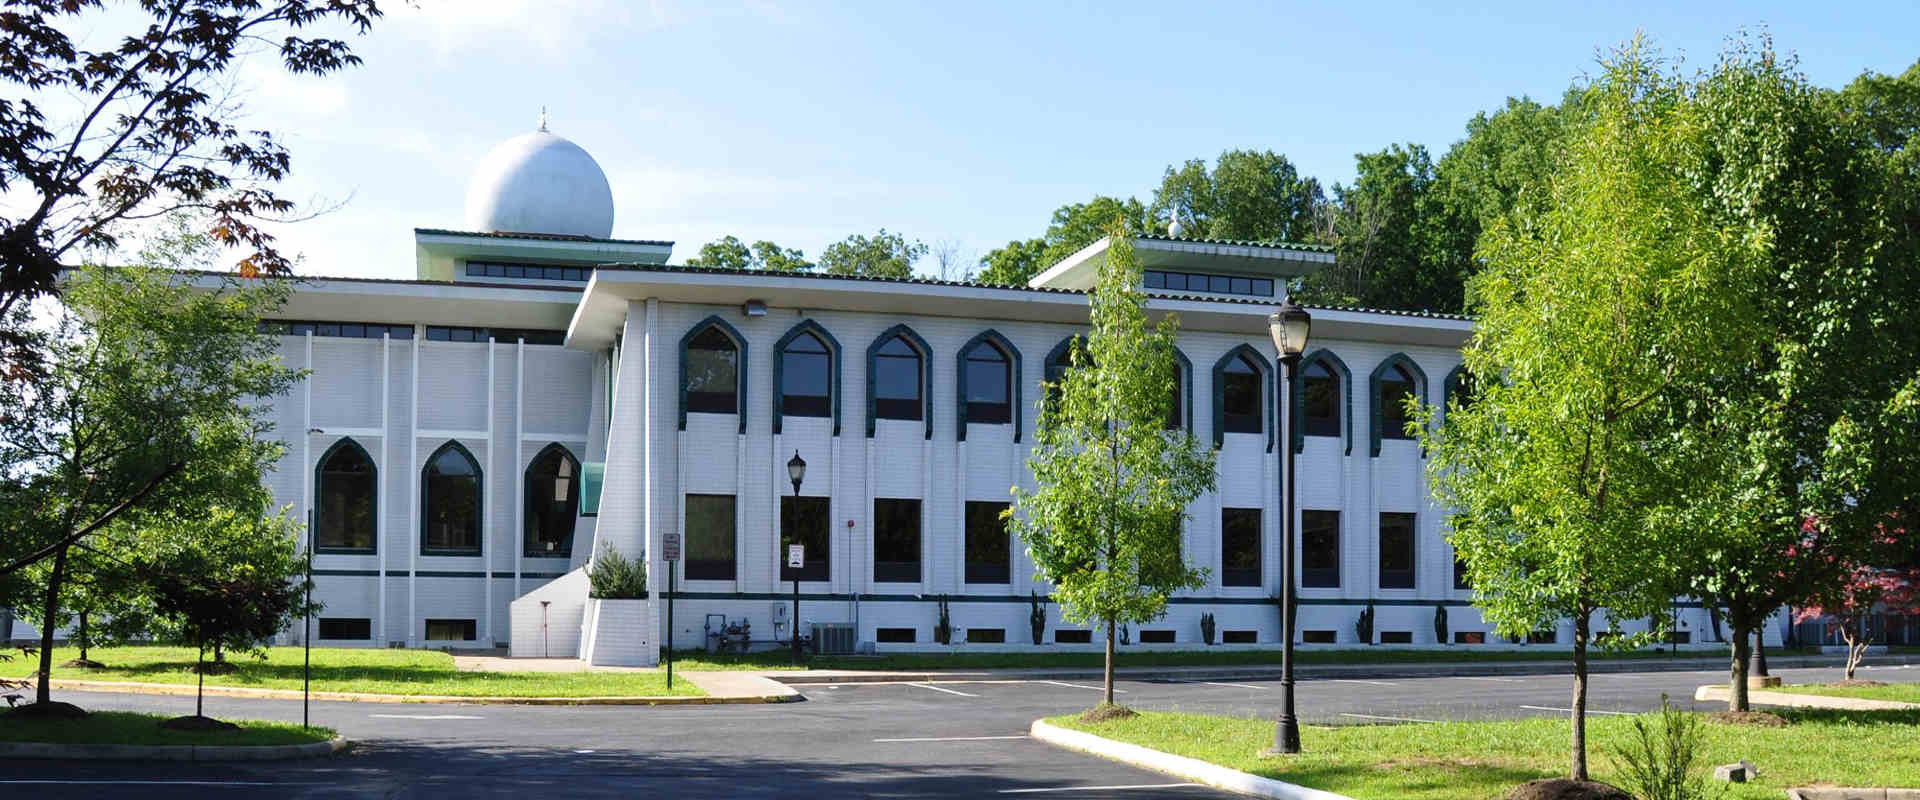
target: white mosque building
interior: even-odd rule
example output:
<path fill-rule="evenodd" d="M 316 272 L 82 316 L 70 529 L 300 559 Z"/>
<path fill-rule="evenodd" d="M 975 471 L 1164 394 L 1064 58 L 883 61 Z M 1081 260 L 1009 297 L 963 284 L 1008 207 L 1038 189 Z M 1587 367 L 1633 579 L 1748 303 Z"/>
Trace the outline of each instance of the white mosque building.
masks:
<path fill-rule="evenodd" d="M 704 648 L 711 633 L 746 623 L 754 647 L 774 647 L 791 635 L 796 580 L 801 631 L 827 652 L 1098 647 L 1099 635 L 1063 620 L 1050 602 L 1035 644 L 1031 612 L 1049 589 L 997 517 L 1027 473 L 1040 388 L 1088 317 L 1088 291 L 1108 242 L 1096 242 L 1017 288 L 952 282 L 670 267 L 671 242 L 617 239 L 610 184 L 590 154 L 545 128 L 504 142 L 480 164 L 467 193 L 465 230 L 416 229 L 414 279 L 307 278 L 275 321 L 287 365 L 311 370 L 307 379 L 272 408 L 289 451 L 270 488 L 312 526 L 321 645 L 509 648 L 516 655 L 580 656 L 598 663 L 652 663 L 661 647 Z M 1325 247 L 1142 235 L 1135 241 L 1153 310 L 1180 314 L 1177 424 L 1218 448 L 1218 490 L 1193 502 L 1183 534 L 1184 557 L 1210 573 L 1207 586 L 1175 596 L 1163 620 L 1129 628 L 1126 648 L 1204 648 L 1202 614 L 1212 614 L 1219 646 L 1278 646 L 1283 449 L 1296 452 L 1301 643 L 1357 646 L 1356 618 L 1370 603 L 1376 610 L 1372 643 L 1504 647 L 1471 606 L 1428 491 L 1419 444 L 1404 434 L 1399 399 L 1407 393 L 1441 404 L 1454 389 L 1471 322 L 1461 316 L 1318 307 L 1295 392 L 1279 380 L 1265 318 L 1284 298 L 1288 279 L 1332 262 Z M 650 600 L 590 602 L 584 567 L 606 548 L 647 563 Z M 1695 605 L 1679 615 L 1694 643 L 1709 640 L 1707 616 Z M 1535 633 L 1532 646 L 1569 643 L 1566 628 Z M 802 566 L 788 566 L 788 544 L 804 546 Z M 680 559 L 666 561 L 668 535 L 679 535 Z M 671 631 L 663 597 L 674 579 Z"/>

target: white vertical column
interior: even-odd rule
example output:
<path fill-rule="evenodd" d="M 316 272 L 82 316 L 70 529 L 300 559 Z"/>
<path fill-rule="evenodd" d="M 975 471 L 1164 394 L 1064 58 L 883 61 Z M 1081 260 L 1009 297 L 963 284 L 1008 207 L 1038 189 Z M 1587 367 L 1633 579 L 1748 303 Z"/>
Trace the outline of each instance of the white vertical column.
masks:
<path fill-rule="evenodd" d="M 483 618 L 486 633 L 484 639 L 491 647 L 495 638 L 495 629 L 493 625 L 493 586 L 492 569 L 497 541 L 494 521 L 495 515 L 483 505 L 482 510 L 482 573 L 483 595 L 485 607 Z M 498 450 L 496 432 L 495 396 L 496 392 L 495 373 L 495 340 L 490 331 L 487 342 L 486 417 L 487 476 L 498 475 L 496 471 Z M 483 487 L 491 481 L 489 477 L 481 482 Z"/>
<path fill-rule="evenodd" d="M 301 453 L 303 484 L 301 505 L 307 529 L 306 535 L 302 537 L 302 551 L 311 551 L 314 543 L 314 533 L 312 529 L 314 521 L 313 487 L 315 467 L 311 454 L 313 424 L 312 401 L 313 366 L 313 333 L 310 328 L 303 338 L 305 350 L 304 365 L 309 374 L 302 381 L 304 397 Z M 11 636 L 11 630 L 4 632 L 7 636 Z M 308 563 L 312 561 L 309 554 Z"/>
<path fill-rule="evenodd" d="M 411 387 L 409 393 L 410 406 L 408 428 L 410 434 L 408 447 L 409 457 L 409 468 L 406 474 L 410 475 L 419 469 L 418 453 L 419 425 L 419 382 L 421 339 L 425 336 L 423 327 L 416 324 L 412 349 Z M 417 578 L 419 554 L 419 542 L 409 542 L 407 549 L 409 556 L 407 591 L 408 597 L 405 641 L 410 648 L 417 645 L 420 631 L 417 624 Z M 419 486 L 409 490 L 409 536 L 417 536 L 420 529 Z"/>
<path fill-rule="evenodd" d="M 657 423 L 655 398 L 658 387 L 659 345 L 657 330 L 658 302 L 657 298 L 649 298 L 646 302 L 643 403 L 642 426 L 644 433 L 644 462 L 642 491 L 643 503 L 643 531 L 644 553 L 640 555 L 648 565 L 649 590 L 657 595 L 661 581 L 654 557 L 658 554 L 655 543 L 656 532 L 655 473 L 659 427 Z M 665 603 L 651 603 L 652 630 L 659 632 Z"/>
<path fill-rule="evenodd" d="M 514 397 L 514 460 L 508 475 L 520 474 L 524 468 L 524 365 L 525 343 L 524 338 L 516 342 L 516 355 Z M 515 497 L 509 499 L 514 510 L 514 531 L 508 538 L 513 554 L 513 594 L 516 599 L 523 593 L 522 582 L 525 525 L 524 514 L 524 502 L 518 500 L 524 496 L 525 488 L 521 486 Z M 584 481 L 584 474 L 574 476 L 576 481 Z"/>
<path fill-rule="evenodd" d="M 375 646 L 384 647 L 389 640 L 387 636 L 387 560 L 391 545 L 388 539 L 386 501 L 390 500 L 390 475 L 391 471 L 390 446 L 392 435 L 390 416 L 390 373 L 391 337 L 390 332 L 382 334 L 381 412 L 381 452 L 377 468 L 378 484 L 376 491 L 376 538 L 377 577 L 376 610 L 377 616 Z"/>

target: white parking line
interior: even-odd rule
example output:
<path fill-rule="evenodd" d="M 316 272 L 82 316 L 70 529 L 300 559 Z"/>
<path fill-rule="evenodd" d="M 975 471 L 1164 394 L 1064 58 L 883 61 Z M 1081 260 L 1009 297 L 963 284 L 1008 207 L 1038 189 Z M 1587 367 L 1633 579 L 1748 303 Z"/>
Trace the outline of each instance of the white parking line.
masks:
<path fill-rule="evenodd" d="M 1524 682 L 1520 679 L 1514 678 L 1486 677 L 1466 676 L 1456 676 L 1457 679 L 1493 682 Z"/>
<path fill-rule="evenodd" d="M 405 719 L 434 720 L 478 720 L 484 718 L 480 716 L 449 714 L 370 714 L 370 718 Z"/>
<path fill-rule="evenodd" d="M 1194 681 L 1194 683 L 1215 686 L 1241 688 L 1257 690 L 1266 690 L 1268 687 L 1259 686 L 1247 684 L 1203 681 Z"/>
<path fill-rule="evenodd" d="M 1152 789 L 1188 787 L 1200 786 L 1196 783 L 1172 783 L 1170 784 L 1132 785 L 1083 786 L 1013 789 L 999 790 L 999 794 L 1011 794 L 1057 792 Z"/>
<path fill-rule="evenodd" d="M 1530 705 L 1521 705 L 1518 707 L 1524 709 L 1567 713 L 1571 713 L 1572 708 L 1559 708 Z M 1605 710 L 1588 709 L 1586 713 L 1590 714 L 1632 716 L 1636 714 L 1632 712 L 1609 711 Z"/>
<path fill-rule="evenodd" d="M 1391 682 L 1370 680 L 1354 679 L 1327 679 L 1331 682 L 1336 682 L 1362 684 L 1382 686 L 1397 686 L 1398 684 Z"/>
<path fill-rule="evenodd" d="M 977 698 L 979 695 L 944 688 L 926 683 L 908 683 L 907 685 L 960 696 Z"/>
<path fill-rule="evenodd" d="M 1103 691 L 1105 687 L 1076 684 L 1052 680 L 1045 680 L 1036 682 L 1065 687 Z M 1115 688 L 1113 691 L 1117 694 L 1127 693 L 1126 690 Z"/>
<path fill-rule="evenodd" d="M 1342 716 L 1367 719 L 1423 723 L 1437 723 L 1438 721 L 1433 720 L 1388 716 L 1382 716 L 1342 712 Z"/>
<path fill-rule="evenodd" d="M 295 783 L 266 781 L 181 780 L 118 780 L 96 779 L 0 779 L 0 785 L 73 785 L 182 786 L 316 786 L 328 784 L 304 782 Z"/>
<path fill-rule="evenodd" d="M 884 738 L 871 740 L 876 743 L 944 742 L 949 741 L 978 741 L 1026 739 L 1028 735 L 1022 734 L 1020 735 L 978 736 L 964 737 L 930 737 L 908 738 Z"/>

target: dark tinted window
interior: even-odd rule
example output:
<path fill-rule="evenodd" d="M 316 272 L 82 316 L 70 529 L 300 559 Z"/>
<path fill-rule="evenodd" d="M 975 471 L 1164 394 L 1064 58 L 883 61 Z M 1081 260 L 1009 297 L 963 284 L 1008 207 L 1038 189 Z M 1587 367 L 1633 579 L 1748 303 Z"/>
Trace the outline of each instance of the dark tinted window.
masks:
<path fill-rule="evenodd" d="M 1164 423 L 1165 429 L 1170 430 L 1183 428 L 1185 396 L 1185 374 L 1180 362 L 1176 359 L 1172 365 L 1172 373 L 1170 382 L 1171 394 L 1167 417 Z"/>
<path fill-rule="evenodd" d="M 738 369 L 739 353 L 734 341 L 717 326 L 710 326 L 694 337 L 683 355 L 686 365 L 687 385 L 686 407 L 689 412 L 735 413 L 737 409 Z"/>
<path fill-rule="evenodd" d="M 687 494 L 685 498 L 685 533 L 682 556 L 684 577 L 689 580 L 734 580 L 736 575 L 736 497 L 729 494 Z"/>
<path fill-rule="evenodd" d="M 829 501 L 827 497 L 782 496 L 781 542 L 777 554 L 781 567 L 780 580 L 826 581 L 830 575 L 829 520 Z M 787 566 L 788 545 L 799 544 L 804 546 L 803 568 L 796 570 Z"/>
<path fill-rule="evenodd" d="M 874 359 L 875 415 L 884 419 L 921 420 L 923 415 L 923 362 L 921 354 L 903 337 L 895 336 L 879 348 Z"/>
<path fill-rule="evenodd" d="M 1341 435 L 1340 422 L 1341 393 L 1337 375 L 1322 360 L 1316 359 L 1305 367 L 1302 378 L 1303 432 L 1309 436 L 1328 436 L 1337 437 Z"/>
<path fill-rule="evenodd" d="M 982 341 L 963 355 L 967 382 L 966 395 L 967 409 L 966 418 L 968 422 L 1003 424 L 1011 422 L 1010 381 L 1010 358 L 992 343 Z"/>
<path fill-rule="evenodd" d="M 1222 508 L 1221 513 L 1221 557 L 1222 563 L 1221 586 L 1247 586 L 1256 587 L 1261 585 L 1261 510 L 1256 508 Z"/>
<path fill-rule="evenodd" d="M 965 506 L 965 579 L 966 583 L 1005 584 L 1010 583 L 1010 535 L 999 515 L 1009 507 L 1008 503 L 968 501 Z"/>
<path fill-rule="evenodd" d="M 476 621 L 472 619 L 427 619 L 425 623 L 425 639 L 432 640 L 472 641 L 477 639 L 477 630 Z"/>
<path fill-rule="evenodd" d="M 1263 416 L 1261 408 L 1262 395 L 1260 370 L 1244 355 L 1234 357 L 1223 372 L 1223 386 L 1217 388 L 1223 393 L 1224 431 L 1236 433 L 1258 433 L 1262 431 Z"/>
<path fill-rule="evenodd" d="M 414 326 L 389 324 L 267 320 L 259 323 L 259 332 L 278 335 L 303 336 L 362 338 L 379 339 L 385 337 L 404 340 L 412 340 L 414 332 Z"/>
<path fill-rule="evenodd" d="M 537 557 L 570 557 L 571 541 L 579 508 L 580 474 L 579 463 L 562 447 L 551 444 L 537 455 L 526 471 L 523 517 L 525 525 L 525 555 Z"/>
<path fill-rule="evenodd" d="M 1380 514 L 1379 533 L 1379 587 L 1384 588 L 1411 589 L 1415 587 L 1415 515 L 1410 513 L 1385 512 Z"/>
<path fill-rule="evenodd" d="M 1471 589 L 1466 562 L 1462 560 L 1456 555 L 1453 564 L 1453 588 L 1460 590 L 1466 590 Z"/>
<path fill-rule="evenodd" d="M 1301 556 L 1301 586 L 1315 588 L 1336 588 L 1340 586 L 1340 516 L 1338 511 L 1303 510 L 1301 520 L 1302 525 Z"/>
<path fill-rule="evenodd" d="M 792 339 L 781 352 L 782 366 L 782 414 L 790 416 L 804 416 L 823 417 L 830 415 L 830 353 L 825 343 L 811 333 L 802 333 Z"/>
<path fill-rule="evenodd" d="M 317 475 L 315 520 L 315 544 L 318 549 L 373 550 L 375 545 L 376 515 L 376 469 L 368 455 L 352 440 L 342 440 L 323 456 Z"/>
<path fill-rule="evenodd" d="M 479 467 L 464 450 L 450 443 L 438 450 L 430 459 L 424 476 L 422 524 L 424 528 L 422 543 L 426 551 L 452 554 L 477 554 L 481 551 L 479 531 L 481 522 Z"/>
<path fill-rule="evenodd" d="M 516 278 L 530 278 L 561 281 L 586 281 L 591 274 L 590 270 L 584 268 L 529 264 L 516 264 L 489 262 L 467 262 L 466 273 L 471 277 Z"/>
<path fill-rule="evenodd" d="M 874 540 L 874 582 L 917 582 L 921 581 L 921 502 L 916 499 L 875 499 L 873 528 Z"/>
<path fill-rule="evenodd" d="M 1390 439 L 1413 439 L 1407 430 L 1408 416 L 1406 406 L 1407 398 L 1414 395 L 1414 383 L 1412 378 L 1402 366 L 1394 366 L 1381 378 L 1380 389 L 1382 437 Z"/>
<path fill-rule="evenodd" d="M 318 638 L 322 640 L 365 640 L 371 638 L 371 620 L 367 618 L 320 618 L 318 622 Z"/>

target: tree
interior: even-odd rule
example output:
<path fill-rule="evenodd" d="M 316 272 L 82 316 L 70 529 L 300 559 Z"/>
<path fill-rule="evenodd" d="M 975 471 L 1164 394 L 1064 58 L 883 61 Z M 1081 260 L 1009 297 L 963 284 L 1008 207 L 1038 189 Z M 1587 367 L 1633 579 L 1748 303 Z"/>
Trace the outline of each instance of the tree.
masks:
<path fill-rule="evenodd" d="M 785 249 L 770 241 L 763 240 L 747 245 L 734 236 L 729 235 L 703 245 L 697 255 L 686 260 L 686 266 L 708 268 L 794 272 L 811 270 L 816 266 L 806 261 L 802 252 L 796 249 Z"/>
<path fill-rule="evenodd" d="M 53 630 L 61 619 L 62 584 L 69 572 L 72 551 L 135 510 L 194 506 L 229 489 L 237 473 L 255 483 L 279 451 L 266 437 L 271 428 L 262 400 L 286 393 L 299 374 L 280 365 L 275 340 L 259 330 L 260 319 L 284 302 L 286 287 L 238 277 L 219 278 L 221 287 L 210 292 L 192 287 L 193 275 L 157 268 L 205 264 L 216 248 L 209 236 L 190 234 L 164 241 L 142 254 L 143 268 L 81 269 L 64 288 L 65 304 L 48 330 L 34 334 L 36 368 L 15 369 L 0 380 L 0 511 L 7 526 L 0 540 L 0 579 L 45 561 L 46 579 L 35 586 L 12 580 L 1 587 L 17 593 L 0 601 L 15 606 L 29 588 L 38 595 L 42 625 L 41 674 L 49 674 Z M 47 681 L 40 681 L 38 702 L 49 703 Z"/>
<path fill-rule="evenodd" d="M 899 278 L 912 277 L 914 263 L 928 252 L 927 246 L 917 240 L 909 241 L 899 234 L 887 232 L 883 227 L 874 237 L 856 234 L 828 246 L 822 254 L 819 264 L 828 274 Z"/>
<path fill-rule="evenodd" d="M 99 0 L 20 0 L 9 3 L 0 43 L 0 75 L 22 94 L 0 99 L 0 189 L 22 200 L 0 223 L 0 314 L 35 296 L 54 291 L 61 268 L 80 249 L 113 248 L 124 224 L 188 208 L 205 212 L 207 231 L 220 245 L 251 251 L 238 263 L 242 275 L 287 273 L 292 265 L 258 223 L 291 213 L 294 205 L 272 193 L 271 185 L 290 173 L 291 157 L 271 131 L 241 129 L 241 110 L 221 86 L 245 57 L 266 44 L 290 73 L 321 76 L 361 63 L 343 40 L 301 35 L 317 25 L 342 24 L 364 35 L 381 13 L 374 0 L 154 0 L 112 9 Z M 108 46 L 95 51 L 83 46 L 96 41 Z"/>
<path fill-rule="evenodd" d="M 971 263 L 971 254 L 963 255 L 961 242 L 947 238 L 933 244 L 930 251 L 934 262 L 933 276 L 942 281 L 970 281 L 973 277 L 973 269 Z"/>
<path fill-rule="evenodd" d="M 1188 236 L 1276 242 L 1313 243 L 1323 241 L 1326 200 L 1318 180 L 1300 174 L 1287 158 L 1272 151 L 1234 150 L 1223 151 L 1210 171 L 1204 159 L 1191 159 L 1178 166 L 1167 166 L 1149 211 L 1155 221 L 1179 218 Z"/>
<path fill-rule="evenodd" d="M 1188 503 L 1215 486 L 1214 456 L 1187 431 L 1164 426 L 1172 396 L 1165 390 L 1176 369 L 1172 347 L 1178 320 L 1170 314 L 1156 326 L 1147 325 L 1141 270 L 1124 227 L 1115 223 L 1091 303 L 1091 332 L 1072 341 L 1072 368 L 1058 383 L 1047 385 L 1029 465 L 1037 485 L 1031 490 L 1013 488 L 1014 506 L 1006 513 L 1040 572 L 1052 585 L 1064 618 L 1077 622 L 1097 621 L 1106 627 L 1104 705 L 1112 706 L 1115 635 L 1118 624 L 1146 622 L 1162 616 L 1172 591 L 1202 586 L 1206 572 L 1188 567 L 1181 557 L 1180 532 Z"/>
<path fill-rule="evenodd" d="M 1106 235 L 1117 219 L 1131 236 L 1157 229 L 1143 204 L 1131 197 L 1124 200 L 1106 196 L 1096 196 L 1087 202 L 1064 205 L 1054 211 L 1048 228 L 1041 238 L 1011 241 L 1007 246 L 993 250 L 980 260 L 981 272 L 978 279 L 982 282 L 1010 286 L 1025 286 L 1032 277 Z"/>
<path fill-rule="evenodd" d="M 1839 635 L 1848 648 L 1844 668 L 1845 680 L 1851 681 L 1872 640 L 1871 619 L 1874 615 L 1920 615 L 1920 566 L 1888 567 L 1908 533 L 1904 528 L 1883 526 L 1879 526 L 1874 537 L 1878 557 L 1871 561 L 1833 562 L 1831 579 L 1820 582 L 1810 597 L 1811 604 L 1796 608 L 1794 622 L 1822 621 L 1829 631 Z M 1810 520 L 1806 528 L 1809 535 L 1817 535 L 1818 528 Z"/>
<path fill-rule="evenodd" d="M 1603 72 L 1583 94 L 1594 118 L 1568 137 L 1542 203 L 1495 222 L 1479 242 L 1484 268 L 1469 283 L 1468 296 L 1480 322 L 1463 356 L 1474 399 L 1447 407 L 1442 427 L 1434 410 L 1409 399 L 1418 433 L 1431 454 L 1428 470 L 1438 505 L 1453 509 L 1448 540 L 1465 564 L 1475 603 L 1502 634 L 1524 637 L 1542 620 L 1570 616 L 1574 627 L 1571 721 L 1571 777 L 1586 780 L 1587 660 L 1596 612 L 1614 622 L 1658 614 L 1687 573 L 1677 558 L 1674 498 L 1688 488 L 1695 452 L 1670 446 L 1672 415 L 1660 402 L 1675 384 L 1694 379 L 1702 366 L 1730 350 L 1714 325 L 1727 317 L 1726 257 L 1708 242 L 1675 235 L 1666 203 L 1685 181 L 1673 143 L 1692 121 L 1682 116 L 1685 88 L 1636 41 L 1602 61 Z M 1609 637 L 1601 646 L 1627 646 L 1635 639 Z"/>

